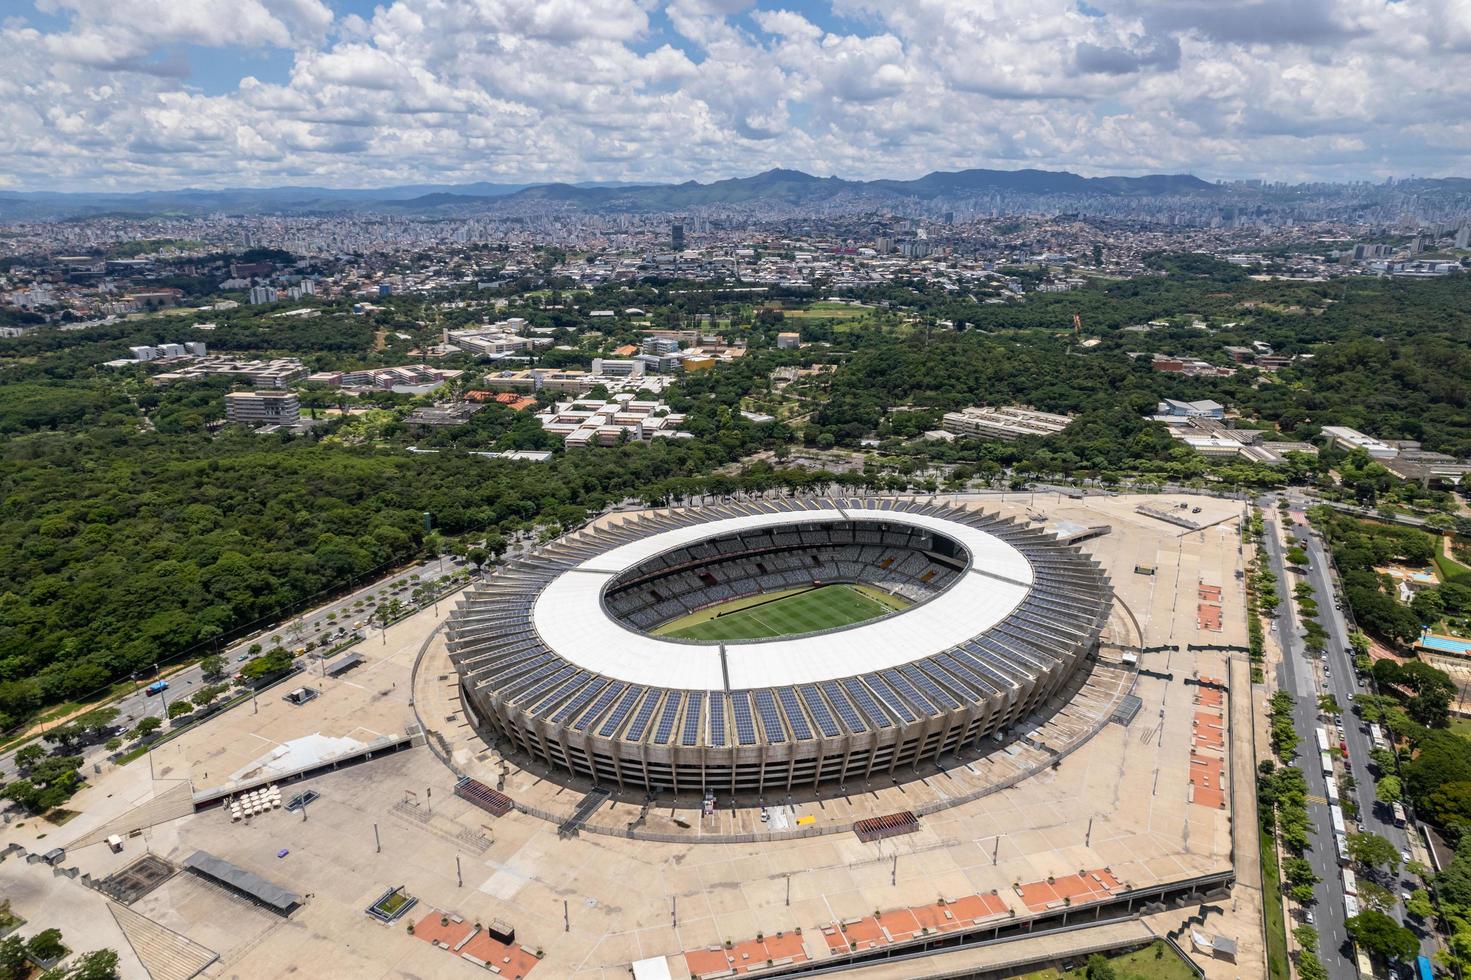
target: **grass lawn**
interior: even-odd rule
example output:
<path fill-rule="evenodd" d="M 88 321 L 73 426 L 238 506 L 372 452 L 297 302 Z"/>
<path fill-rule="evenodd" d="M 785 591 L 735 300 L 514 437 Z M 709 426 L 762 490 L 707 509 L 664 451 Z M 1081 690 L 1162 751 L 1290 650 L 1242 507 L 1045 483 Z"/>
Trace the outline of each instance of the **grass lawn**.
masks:
<path fill-rule="evenodd" d="M 807 633 L 859 623 L 908 606 L 906 601 L 868 586 L 837 584 L 817 587 L 806 587 L 735 600 L 669 622 L 656 629 L 653 633 L 675 638 L 703 640 L 749 640 Z"/>
<path fill-rule="evenodd" d="M 870 307 L 831 302 L 819 301 L 804 309 L 783 309 L 783 316 L 788 319 L 850 319 L 863 317 L 872 311 Z"/>
<path fill-rule="evenodd" d="M 1433 559 L 1442 582 L 1452 582 L 1464 585 L 1471 585 L 1471 569 L 1441 553 L 1436 555 Z"/>
<path fill-rule="evenodd" d="M 1464 738 L 1471 739 L 1471 718 L 1452 716 L 1450 720 L 1449 729 L 1452 732 Z"/>
<path fill-rule="evenodd" d="M 1264 913 L 1266 921 L 1268 977 L 1272 980 L 1289 980 L 1290 975 L 1286 935 L 1280 886 L 1282 880 L 1275 850 L 1273 832 L 1265 827 L 1260 827 L 1259 834 L 1262 870 Z"/>
<path fill-rule="evenodd" d="M 1139 950 L 1108 958 L 1121 980 L 1195 980 L 1196 975 L 1163 941 L 1157 941 Z M 1081 968 L 1063 972 L 1054 967 L 1021 975 L 1020 980 L 1082 980 L 1085 976 L 1085 969 Z"/>

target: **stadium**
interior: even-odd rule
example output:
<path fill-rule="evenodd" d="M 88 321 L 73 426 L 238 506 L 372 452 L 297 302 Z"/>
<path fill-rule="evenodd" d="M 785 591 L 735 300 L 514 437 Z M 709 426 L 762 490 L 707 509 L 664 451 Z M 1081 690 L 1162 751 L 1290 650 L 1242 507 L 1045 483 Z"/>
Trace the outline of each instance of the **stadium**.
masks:
<path fill-rule="evenodd" d="M 1045 531 L 973 510 L 920 501 L 881 499 L 823 499 L 812 501 L 751 501 L 712 507 L 644 512 L 577 531 L 498 571 L 463 599 L 448 623 L 446 640 L 472 724 L 489 737 L 503 739 L 544 765 L 622 790 L 767 794 L 870 778 L 1003 737 L 1016 722 L 1046 710 L 1095 647 L 1113 604 L 1109 579 L 1093 560 Z"/>

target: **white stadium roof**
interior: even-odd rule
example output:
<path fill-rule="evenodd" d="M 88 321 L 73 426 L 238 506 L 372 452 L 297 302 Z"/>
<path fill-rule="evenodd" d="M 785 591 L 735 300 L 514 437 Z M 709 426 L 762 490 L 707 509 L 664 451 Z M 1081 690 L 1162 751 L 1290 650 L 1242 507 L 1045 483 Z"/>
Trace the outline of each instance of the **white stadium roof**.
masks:
<path fill-rule="evenodd" d="M 636 632 L 618 623 L 602 606 L 602 590 L 617 576 L 652 557 L 707 538 L 770 525 L 847 521 L 857 517 L 920 527 L 952 538 L 970 552 L 971 567 L 943 593 L 909 610 L 856 626 L 815 635 L 725 644 L 730 689 L 803 684 L 887 669 L 956 645 L 997 625 L 1025 599 L 1034 579 L 1032 565 L 1017 548 L 984 530 L 926 514 L 895 511 L 845 513 L 835 509 L 761 514 L 711 521 L 653 534 L 619 546 L 586 561 L 552 580 L 534 603 L 533 622 L 542 640 L 571 664 L 603 675 L 634 683 L 673 688 L 719 690 L 726 687 L 719 645 L 667 639 Z"/>

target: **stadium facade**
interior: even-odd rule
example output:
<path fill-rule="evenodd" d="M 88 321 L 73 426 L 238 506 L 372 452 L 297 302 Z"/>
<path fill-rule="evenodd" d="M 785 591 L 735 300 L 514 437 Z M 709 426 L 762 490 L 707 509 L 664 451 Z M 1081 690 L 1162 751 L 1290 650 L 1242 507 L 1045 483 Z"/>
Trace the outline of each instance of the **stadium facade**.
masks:
<path fill-rule="evenodd" d="M 824 499 L 812 501 L 767 501 L 645 512 L 573 533 L 497 572 L 463 598 L 447 626 L 447 643 L 472 720 L 541 763 L 626 790 L 770 794 L 823 783 L 875 778 L 920 761 L 934 761 L 1010 728 L 1055 697 L 1095 647 L 1112 608 L 1111 584 L 1095 561 L 1044 531 L 985 513 L 922 501 L 883 499 Z M 733 599 L 841 582 L 874 585 L 915 604 L 857 625 L 797 636 L 745 641 L 706 642 L 651 635 L 660 624 Z"/>

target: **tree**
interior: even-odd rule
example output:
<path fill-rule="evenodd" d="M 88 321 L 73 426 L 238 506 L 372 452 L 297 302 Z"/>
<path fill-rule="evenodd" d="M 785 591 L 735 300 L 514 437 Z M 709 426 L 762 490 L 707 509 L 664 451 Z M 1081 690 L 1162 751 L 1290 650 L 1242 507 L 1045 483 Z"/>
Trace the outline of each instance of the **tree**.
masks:
<path fill-rule="evenodd" d="M 180 698 L 169 704 L 167 711 L 168 718 L 172 720 L 191 713 L 195 709 L 190 701 L 184 698 Z"/>
<path fill-rule="evenodd" d="M 62 942 L 62 932 L 56 928 L 49 928 L 34 935 L 26 943 L 27 952 L 34 961 L 41 962 L 48 962 L 65 954 L 68 950 Z"/>
<path fill-rule="evenodd" d="M 1316 951 L 1304 950 L 1299 953 L 1297 958 L 1298 974 L 1300 980 L 1328 980 L 1328 973 Z"/>
<path fill-rule="evenodd" d="M 478 546 L 467 549 L 465 558 L 473 565 L 477 575 L 489 557 L 486 549 Z"/>
<path fill-rule="evenodd" d="M 16 752 L 14 759 L 18 769 L 28 769 L 46 755 L 46 750 L 40 745 L 36 743 L 30 743 Z"/>
<path fill-rule="evenodd" d="M 1370 761 L 1380 773 L 1385 774 L 1393 773 L 1397 763 L 1397 757 L 1391 749 L 1376 747 L 1370 750 Z"/>
<path fill-rule="evenodd" d="M 133 734 L 137 737 L 141 738 L 149 735 L 156 731 L 162 726 L 162 720 L 155 716 L 149 716 L 140 720 L 136 726 Z"/>
<path fill-rule="evenodd" d="M 1414 932 L 1400 925 L 1387 915 L 1376 910 L 1368 909 L 1348 919 L 1345 924 L 1350 937 L 1368 952 L 1393 960 L 1406 961 L 1412 959 L 1419 952 L 1419 942 Z"/>
<path fill-rule="evenodd" d="M 1371 832 L 1348 833 L 1346 841 L 1348 853 L 1353 860 L 1367 867 L 1383 867 L 1397 871 L 1401 858 L 1399 852 L 1389 840 Z"/>
<path fill-rule="evenodd" d="M 40 980 L 113 980 L 117 979 L 118 954 L 110 949 L 102 949 L 83 954 L 67 967 L 58 967 L 42 975 Z"/>
<path fill-rule="evenodd" d="M 1387 805 L 1397 802 L 1402 798 L 1403 793 L 1399 778 L 1391 775 L 1387 775 L 1380 778 L 1376 785 L 1376 800 Z"/>
<path fill-rule="evenodd" d="M 1424 888 L 1414 890 L 1410 898 L 1406 903 L 1406 907 L 1409 914 L 1422 921 L 1428 921 L 1434 912 L 1433 905 L 1429 892 Z"/>
<path fill-rule="evenodd" d="M 1299 946 L 1310 952 L 1316 952 L 1319 944 L 1319 934 L 1313 926 L 1304 924 L 1297 927 L 1293 930 L 1293 934 Z"/>
<path fill-rule="evenodd" d="M 1114 967 L 1109 960 L 1100 954 L 1092 954 L 1087 961 L 1085 969 L 1086 980 L 1117 980 L 1118 974 Z"/>
<path fill-rule="evenodd" d="M 219 655 L 211 655 L 201 659 L 201 668 L 204 676 L 208 678 L 217 678 L 223 676 L 226 668 L 226 661 L 224 657 Z"/>
<path fill-rule="evenodd" d="M 1299 546 L 1294 546 L 1287 551 L 1284 557 L 1288 565 L 1295 567 L 1302 567 L 1307 565 L 1309 561 L 1309 556 L 1306 550 Z"/>
<path fill-rule="evenodd" d="M 24 980 L 31 972 L 24 941 L 17 935 L 13 934 L 0 941 L 0 980 Z"/>

